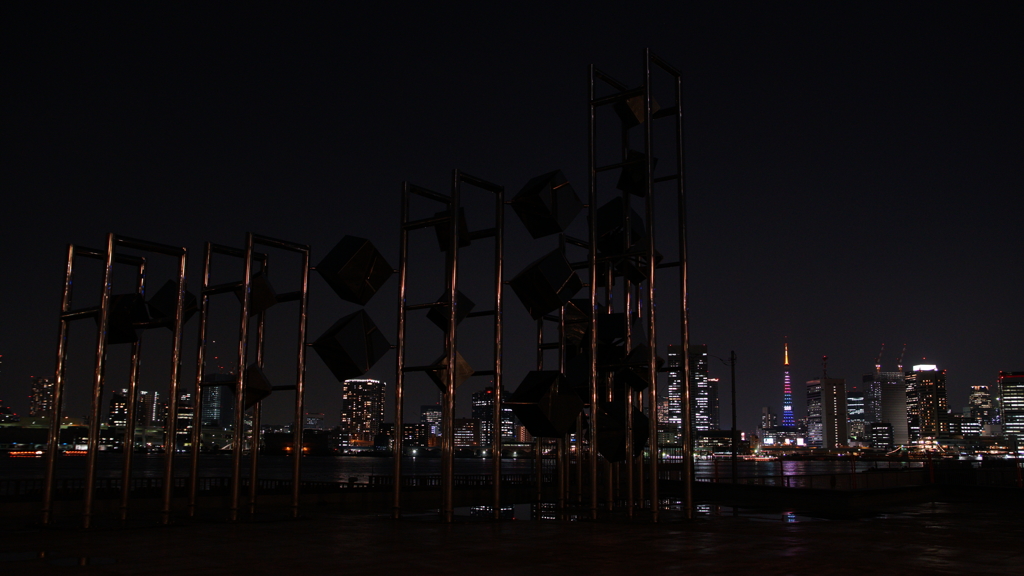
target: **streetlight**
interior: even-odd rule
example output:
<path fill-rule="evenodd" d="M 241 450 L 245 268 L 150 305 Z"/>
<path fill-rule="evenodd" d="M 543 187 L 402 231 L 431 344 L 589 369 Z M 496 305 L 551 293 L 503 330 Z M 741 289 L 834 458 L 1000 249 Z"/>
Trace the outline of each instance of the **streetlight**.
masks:
<path fill-rule="evenodd" d="M 736 485 L 738 473 L 738 442 L 736 422 L 737 421 L 736 410 L 735 363 L 736 365 L 736 356 L 735 351 L 730 351 L 730 358 L 727 360 L 710 354 L 708 355 L 720 360 L 724 364 L 730 366 L 731 374 L 731 415 L 732 419 L 731 430 L 731 469 L 732 483 Z"/>

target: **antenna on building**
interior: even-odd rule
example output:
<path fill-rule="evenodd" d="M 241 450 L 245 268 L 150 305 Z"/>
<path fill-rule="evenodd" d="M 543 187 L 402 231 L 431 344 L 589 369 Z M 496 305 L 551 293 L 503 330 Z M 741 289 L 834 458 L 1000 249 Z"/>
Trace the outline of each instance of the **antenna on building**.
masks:
<path fill-rule="evenodd" d="M 822 359 L 823 367 L 823 379 L 828 377 L 827 376 L 827 363 L 828 357 L 827 355 L 823 355 Z"/>
<path fill-rule="evenodd" d="M 906 344 L 904 344 L 903 349 L 897 361 L 898 370 L 901 374 L 903 371 L 903 359 L 905 355 L 906 348 Z"/>
<path fill-rule="evenodd" d="M 876 375 L 880 374 L 881 368 L 881 357 L 884 350 L 884 344 L 883 342 L 881 348 L 875 360 L 875 365 Z"/>

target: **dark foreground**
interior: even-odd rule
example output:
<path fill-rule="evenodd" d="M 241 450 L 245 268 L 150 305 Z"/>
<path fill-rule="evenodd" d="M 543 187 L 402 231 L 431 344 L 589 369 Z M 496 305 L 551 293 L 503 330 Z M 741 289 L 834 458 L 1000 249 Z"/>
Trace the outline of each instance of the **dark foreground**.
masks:
<path fill-rule="evenodd" d="M 635 519 L 610 518 L 597 522 L 510 520 L 497 522 L 461 517 L 452 525 L 442 525 L 431 515 L 410 516 L 399 521 L 368 515 L 310 514 L 299 520 L 271 520 L 230 524 L 210 520 L 164 527 L 140 522 L 124 528 L 112 524 L 84 531 L 67 522 L 45 530 L 27 520 L 8 519 L 0 532 L 0 574 L 177 574 L 194 576 L 217 574 L 275 575 L 288 574 L 461 574 L 761 574 L 1024 574 L 1024 522 L 1017 510 L 1009 511 L 995 503 L 930 503 L 894 509 L 890 514 L 861 519 L 821 520 L 777 513 L 733 515 L 727 511 L 687 521 L 670 511 L 657 526 L 642 516 Z"/>

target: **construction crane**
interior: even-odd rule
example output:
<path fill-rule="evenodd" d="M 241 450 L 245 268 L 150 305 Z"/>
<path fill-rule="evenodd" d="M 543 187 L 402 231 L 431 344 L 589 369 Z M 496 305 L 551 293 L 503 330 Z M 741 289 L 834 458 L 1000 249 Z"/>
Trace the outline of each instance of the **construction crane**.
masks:
<path fill-rule="evenodd" d="M 884 350 L 884 344 L 883 342 L 880 351 L 876 357 L 875 362 L 876 375 L 880 374 L 881 368 L 881 357 Z"/>
<path fill-rule="evenodd" d="M 903 359 L 905 354 L 906 348 L 906 344 L 904 344 L 903 349 L 897 361 L 897 364 L 899 372 L 902 373 L 903 371 Z"/>

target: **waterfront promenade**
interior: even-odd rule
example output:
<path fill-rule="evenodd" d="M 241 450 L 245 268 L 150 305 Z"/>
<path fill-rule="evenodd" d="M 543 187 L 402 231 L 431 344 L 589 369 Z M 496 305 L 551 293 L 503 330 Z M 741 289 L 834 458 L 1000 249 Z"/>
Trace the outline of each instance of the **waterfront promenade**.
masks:
<path fill-rule="evenodd" d="M 452 525 L 442 525 L 433 514 L 410 515 L 396 522 L 382 515 L 347 515 L 312 512 L 297 520 L 267 519 L 230 524 L 210 519 L 163 526 L 141 519 L 127 526 L 101 524 L 87 532 L 71 520 L 44 529 L 29 519 L 8 519 L 3 525 L 0 546 L 0 572 L 22 576 L 41 574 L 154 574 L 198 576 L 220 574 L 272 575 L 291 574 L 421 574 L 425 575 L 656 574 L 860 575 L 865 574 L 1020 574 L 1024 569 L 1024 524 L 1019 507 L 1008 509 L 997 502 L 946 503 L 937 502 L 899 508 L 885 514 L 859 519 L 823 520 L 772 512 L 733 516 L 730 511 L 713 509 L 689 522 L 673 511 L 664 513 L 662 523 L 652 524 L 643 514 L 631 520 L 617 515 L 594 522 L 519 519 L 496 522 L 460 515 Z"/>

